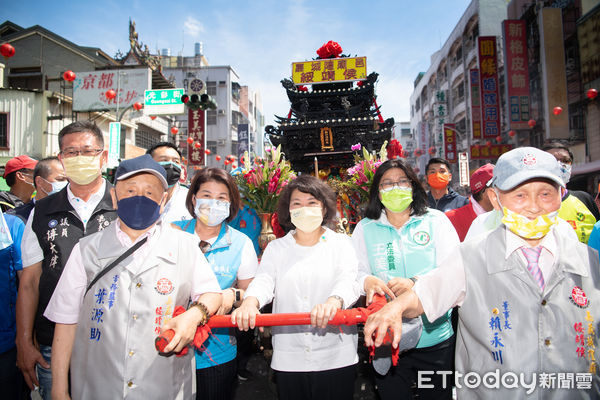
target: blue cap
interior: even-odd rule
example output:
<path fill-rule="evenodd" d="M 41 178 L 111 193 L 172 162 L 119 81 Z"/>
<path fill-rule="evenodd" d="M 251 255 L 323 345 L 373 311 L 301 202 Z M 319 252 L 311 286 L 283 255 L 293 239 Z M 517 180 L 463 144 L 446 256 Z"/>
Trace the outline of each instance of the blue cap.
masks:
<path fill-rule="evenodd" d="M 141 156 L 123 161 L 119 164 L 115 174 L 115 180 L 118 181 L 126 179 L 138 173 L 150 173 L 156 176 L 161 182 L 165 191 L 168 187 L 165 169 L 152 158 L 149 154 L 146 154 Z"/>
<path fill-rule="evenodd" d="M 527 181 L 533 179 L 548 179 L 563 187 L 565 186 L 561 176 L 561 172 L 559 163 L 553 155 L 549 153 L 533 147 L 520 147 L 505 153 L 500 156 L 493 171 L 492 185 L 504 191 L 510 190 Z"/>

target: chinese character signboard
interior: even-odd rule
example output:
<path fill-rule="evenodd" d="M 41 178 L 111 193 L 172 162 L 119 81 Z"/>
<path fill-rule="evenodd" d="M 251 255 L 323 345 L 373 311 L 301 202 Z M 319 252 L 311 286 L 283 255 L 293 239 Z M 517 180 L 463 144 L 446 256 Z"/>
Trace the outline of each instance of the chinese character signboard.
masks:
<path fill-rule="evenodd" d="M 434 116 L 434 125 L 433 129 L 434 139 L 433 141 L 435 145 L 437 154 L 440 155 L 444 154 L 445 147 L 444 146 L 444 125 L 447 118 L 447 114 L 446 91 L 440 90 L 435 93 L 435 101 L 433 105 L 432 109 Z"/>
<path fill-rule="evenodd" d="M 455 128 L 455 124 L 444 124 L 444 144 L 445 158 L 451 163 L 457 163 L 457 145 Z"/>
<path fill-rule="evenodd" d="M 487 159 L 496 159 L 501 155 L 511 150 L 514 146 L 505 144 L 494 144 L 489 146 L 471 145 L 470 150 L 472 160 Z"/>
<path fill-rule="evenodd" d="M 527 54 L 526 25 L 525 20 L 505 20 L 502 24 L 503 29 L 505 64 L 506 89 L 508 105 L 509 119 L 510 129 L 528 129 L 527 123 L 530 118 L 530 107 L 529 80 Z"/>
<path fill-rule="evenodd" d="M 162 90 L 146 90 L 144 96 L 144 114 L 149 115 L 164 115 L 183 114 L 185 111 L 185 106 L 180 97 L 184 94 L 184 89 L 164 89 Z"/>
<path fill-rule="evenodd" d="M 237 128 L 238 136 L 238 159 L 242 160 L 241 159 L 246 151 L 250 152 L 249 151 L 249 124 L 238 124 Z"/>
<path fill-rule="evenodd" d="M 362 57 L 348 58 L 340 58 L 317 60 L 305 62 L 298 62 L 292 63 L 292 76 L 293 82 L 297 85 L 324 83 L 332 82 L 351 81 L 363 80 L 367 78 L 366 57 Z"/>
<path fill-rule="evenodd" d="M 192 143 L 188 145 L 188 165 L 201 166 L 205 165 L 205 111 L 199 109 L 197 110 L 189 109 L 188 114 L 188 136 L 193 139 Z M 198 142 L 201 146 L 199 147 L 195 146 Z"/>
<path fill-rule="evenodd" d="M 499 89 L 496 36 L 480 36 L 478 39 L 478 50 L 479 62 L 480 80 L 482 127 L 484 138 L 494 138 L 500 134 L 500 122 Z"/>
<path fill-rule="evenodd" d="M 151 87 L 151 74 L 148 68 L 141 69 L 112 70 L 85 72 L 77 72 L 77 77 L 73 83 L 73 111 L 77 111 L 116 110 L 118 101 L 118 107 L 122 110 L 132 105 L 136 102 L 144 103 L 144 92 Z M 109 100 L 106 96 L 106 92 L 111 89 L 118 93 L 115 98 Z"/>
<path fill-rule="evenodd" d="M 481 122 L 481 106 L 480 99 L 481 101 L 479 70 L 477 69 L 471 69 L 469 72 L 470 81 L 471 97 L 471 111 L 472 131 L 472 135 L 473 139 L 482 139 Z"/>
<path fill-rule="evenodd" d="M 469 153 L 465 152 L 458 153 L 459 171 L 459 180 L 460 186 L 470 186 L 469 161 L 468 154 Z"/>

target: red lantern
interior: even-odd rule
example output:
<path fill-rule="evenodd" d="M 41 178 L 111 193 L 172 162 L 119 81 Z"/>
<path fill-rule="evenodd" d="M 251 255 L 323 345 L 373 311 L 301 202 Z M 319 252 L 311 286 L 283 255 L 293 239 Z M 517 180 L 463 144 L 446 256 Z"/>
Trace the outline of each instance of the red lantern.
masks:
<path fill-rule="evenodd" d="M 516 131 L 512 130 L 511 129 L 508 133 L 510 137 L 514 137 L 516 135 Z"/>
<path fill-rule="evenodd" d="M 190 137 L 188 137 L 186 141 L 187 141 L 187 143 L 191 145 L 194 141 L 194 139 Z"/>
<path fill-rule="evenodd" d="M 558 116 L 559 115 L 561 114 L 563 110 L 562 107 L 558 106 L 557 106 L 553 108 L 553 114 Z"/>
<path fill-rule="evenodd" d="M 416 149 L 414 152 L 414 156 L 417 157 L 421 156 L 421 151 L 420 149 Z"/>
<path fill-rule="evenodd" d="M 225 165 L 228 165 L 230 162 L 230 160 L 226 159 L 224 162 Z"/>
<path fill-rule="evenodd" d="M 486 141 L 486 146 L 489 147 L 492 145 L 491 141 L 487 140 L 489 141 Z"/>
<path fill-rule="evenodd" d="M 6 58 L 9 58 L 15 55 L 15 50 L 13 46 L 8 43 L 5 43 L 0 46 L 0 54 Z"/>
<path fill-rule="evenodd" d="M 528 126 L 531 128 L 532 128 L 536 125 L 536 121 L 534 119 L 530 119 L 528 122 Z"/>
<path fill-rule="evenodd" d="M 115 90 L 111 89 L 110 89 L 106 91 L 105 94 L 108 99 L 114 99 L 116 96 L 117 95 Z"/>
<path fill-rule="evenodd" d="M 598 95 L 598 90 L 592 88 L 587 90 L 586 95 L 589 98 L 587 99 L 594 100 Z"/>
<path fill-rule="evenodd" d="M 358 87 L 362 87 L 364 85 L 364 81 L 358 81 L 357 84 Z"/>
<path fill-rule="evenodd" d="M 178 128 L 174 126 L 170 128 L 170 130 L 173 135 L 176 135 L 178 132 Z"/>
<path fill-rule="evenodd" d="M 232 165 L 232 169 L 236 169 L 237 168 L 237 164 L 233 163 Z"/>
<path fill-rule="evenodd" d="M 495 139 L 499 144 L 502 140 L 502 139 L 501 135 L 498 135 Z"/>
<path fill-rule="evenodd" d="M 196 142 L 195 144 L 195 148 L 199 149 L 200 147 L 201 149 L 202 145 L 200 142 Z"/>
<path fill-rule="evenodd" d="M 430 147 L 428 151 L 430 155 L 434 155 L 436 152 L 436 148 L 432 146 L 433 147 Z"/>
<path fill-rule="evenodd" d="M 149 117 L 152 119 L 150 120 L 154 120 L 158 117 L 154 115 L 153 115 Z"/>
<path fill-rule="evenodd" d="M 143 104 L 139 102 L 135 102 L 133 105 L 133 107 L 136 111 L 140 111 L 143 107 Z"/>
<path fill-rule="evenodd" d="M 74 72 L 70 70 L 68 70 L 63 73 L 63 79 L 68 82 L 72 82 L 75 80 L 76 76 Z"/>
<path fill-rule="evenodd" d="M 206 149 L 205 152 L 206 155 L 210 155 L 211 154 L 211 150 L 210 149 Z"/>
<path fill-rule="evenodd" d="M 221 160 L 221 156 L 220 155 L 216 155 L 215 157 L 216 161 L 220 161 Z"/>

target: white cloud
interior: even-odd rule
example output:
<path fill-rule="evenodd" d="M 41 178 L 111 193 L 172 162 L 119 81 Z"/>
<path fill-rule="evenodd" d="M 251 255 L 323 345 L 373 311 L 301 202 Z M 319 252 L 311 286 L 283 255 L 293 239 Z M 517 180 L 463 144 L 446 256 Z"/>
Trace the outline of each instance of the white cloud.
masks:
<path fill-rule="evenodd" d="M 205 31 L 204 27 L 202 23 L 196 19 L 190 16 L 188 16 L 185 21 L 184 24 L 185 33 L 190 36 L 193 37 L 198 37 L 199 33 L 203 32 Z"/>

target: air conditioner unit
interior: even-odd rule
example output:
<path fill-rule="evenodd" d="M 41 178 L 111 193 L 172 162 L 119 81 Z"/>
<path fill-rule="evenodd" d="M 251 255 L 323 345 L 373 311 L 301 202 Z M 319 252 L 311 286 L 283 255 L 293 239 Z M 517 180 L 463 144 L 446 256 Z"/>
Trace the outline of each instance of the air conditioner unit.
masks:
<path fill-rule="evenodd" d="M 217 146 L 223 146 L 225 145 L 225 141 L 224 139 L 220 139 L 218 140 L 217 141 Z"/>
<path fill-rule="evenodd" d="M 218 115 L 220 116 L 224 116 L 226 113 L 227 112 L 223 109 L 219 109 L 218 111 Z"/>

